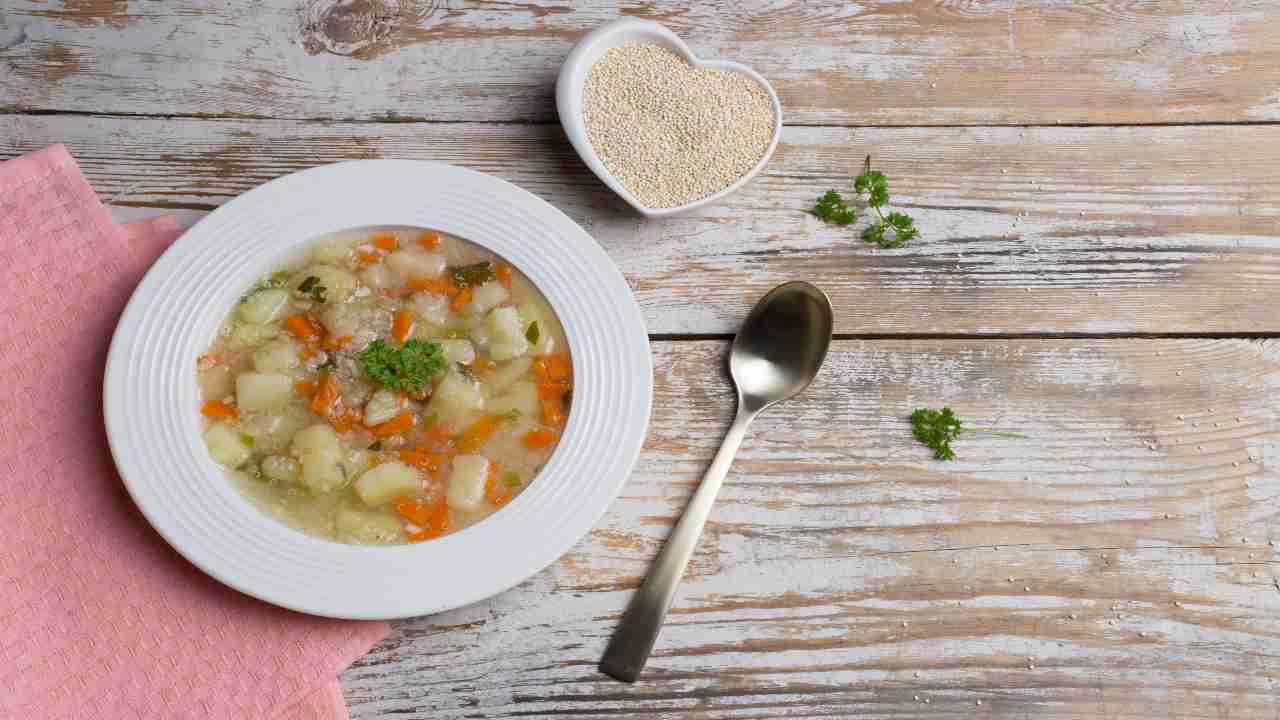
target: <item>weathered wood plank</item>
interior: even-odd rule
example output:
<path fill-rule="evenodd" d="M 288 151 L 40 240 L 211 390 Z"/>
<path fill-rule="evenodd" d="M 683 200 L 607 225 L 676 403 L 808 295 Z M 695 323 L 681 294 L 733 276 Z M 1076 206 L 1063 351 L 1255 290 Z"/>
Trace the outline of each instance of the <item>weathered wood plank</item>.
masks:
<path fill-rule="evenodd" d="M 172 210 L 211 208 L 258 184 L 291 171 L 341 159 L 391 157 L 442 160 L 498 175 L 533 191 L 570 214 L 604 245 L 632 282 L 652 333 L 726 333 L 734 331 L 752 302 L 775 283 L 806 278 L 827 289 L 837 308 L 838 333 L 1276 333 L 1280 325 L 1280 125 L 1135 128 L 940 128 L 888 129 L 788 128 L 768 172 L 724 203 L 685 217 L 645 222 L 631 212 L 585 169 L 555 126 L 459 124 L 375 124 L 176 120 L 49 116 L 0 116 L 0 157 L 22 153 L 52 142 L 66 142 L 101 195 L 121 205 Z M 915 215 L 924 237 L 901 250 L 887 251 L 863 244 L 853 230 L 828 227 L 804 212 L 823 189 L 844 186 L 866 152 L 888 173 L 894 203 Z"/>
<path fill-rule="evenodd" d="M 717 446 L 733 412 L 720 342 L 655 342 L 655 414 L 641 463 L 605 520 L 565 558 L 511 592 L 462 610 L 396 624 L 395 635 L 342 676 L 354 718 L 573 717 L 739 718 L 800 717 L 1274 718 L 1277 710 L 1275 657 L 1280 647 L 1276 498 L 1280 491 L 1280 345 L 1274 341 L 1144 340 L 837 341 L 819 380 L 800 399 L 766 412 L 749 432 L 643 682 L 626 687 L 593 670 L 621 610 Z M 911 439 L 905 417 L 914 407 L 948 403 L 970 424 L 1026 433 L 1027 440 L 971 435 L 957 441 L 958 461 L 936 463 Z"/>
<path fill-rule="evenodd" d="M 686 3 L 673 0 L 570 3 L 442 2 L 434 0 L 184 0 L 162 3 L 9 1 L 0 10 L 0 111 L 74 110 L 136 114 L 189 114 L 308 118 L 544 121 L 555 117 L 551 90 L 562 59 L 583 33 L 622 15 L 659 20 L 683 36 L 700 55 L 738 59 L 755 67 L 778 87 L 789 122 L 797 124 L 884 125 L 1208 122 L 1280 119 L 1280 8 L 1271 0 L 1094 1 L 1014 0 L 939 3 L 880 0 L 855 4 L 806 2 Z"/>

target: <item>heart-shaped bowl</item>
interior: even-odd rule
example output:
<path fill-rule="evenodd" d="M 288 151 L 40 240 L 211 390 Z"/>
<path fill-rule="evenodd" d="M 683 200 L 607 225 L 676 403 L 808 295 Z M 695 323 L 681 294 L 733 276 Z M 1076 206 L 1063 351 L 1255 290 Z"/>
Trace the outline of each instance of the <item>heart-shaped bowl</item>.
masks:
<path fill-rule="evenodd" d="M 778 143 L 782 128 L 781 106 L 775 91 L 765 79 L 749 67 L 732 61 L 698 59 L 677 35 L 658 23 L 642 20 L 624 19 L 608 23 L 592 31 L 575 46 L 564 62 L 558 77 L 556 91 L 557 108 L 561 124 L 568 138 L 586 165 L 608 186 L 643 216 L 653 218 L 670 216 L 713 203 L 736 191 L 757 175 L 768 163 Z M 752 78 L 770 97 L 775 119 L 773 134 L 766 152 L 750 171 L 730 185 L 713 194 L 683 205 L 669 208 L 653 208 L 645 206 L 612 175 L 591 146 L 583 116 L 584 85 L 592 65 L 609 49 L 632 42 L 652 43 L 665 47 L 686 60 L 695 68 L 736 72 Z"/>

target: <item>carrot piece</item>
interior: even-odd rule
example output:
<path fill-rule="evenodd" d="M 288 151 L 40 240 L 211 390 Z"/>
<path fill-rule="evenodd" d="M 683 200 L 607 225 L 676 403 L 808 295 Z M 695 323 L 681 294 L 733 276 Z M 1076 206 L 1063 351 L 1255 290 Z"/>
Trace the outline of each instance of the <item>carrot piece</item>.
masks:
<path fill-rule="evenodd" d="M 399 452 L 399 456 L 402 461 L 428 473 L 433 473 L 438 471 L 444 460 L 443 454 L 404 449 Z"/>
<path fill-rule="evenodd" d="M 488 501 L 494 505 L 500 507 L 510 501 L 513 496 L 511 489 L 506 487 L 498 482 L 498 469 L 496 463 L 490 462 L 485 484 L 485 496 Z"/>
<path fill-rule="evenodd" d="M 335 337 L 331 336 L 324 341 L 323 346 L 328 350 L 335 351 L 339 351 L 349 344 L 353 341 L 353 336 L 349 335 L 343 335 Z"/>
<path fill-rule="evenodd" d="M 321 331 L 315 326 L 307 316 L 299 314 L 288 317 L 284 322 L 285 329 L 291 334 L 307 343 L 317 342 L 321 339 L 322 335 Z"/>
<path fill-rule="evenodd" d="M 562 355 L 546 355 L 538 358 L 533 364 L 533 369 L 538 378 L 546 382 L 564 382 L 570 379 L 571 370 L 568 360 Z"/>
<path fill-rule="evenodd" d="M 405 410 L 395 417 L 370 429 L 371 433 L 376 437 L 382 438 L 404 433 L 413 427 L 415 422 L 412 412 Z"/>
<path fill-rule="evenodd" d="M 454 446 L 451 427 L 448 423 L 440 423 L 430 427 L 425 431 L 422 441 L 425 446 L 432 450 L 445 453 L 451 452 Z"/>
<path fill-rule="evenodd" d="M 362 266 L 368 266 L 376 263 L 381 259 L 377 254 L 361 249 L 357 249 L 356 254 L 358 264 Z"/>
<path fill-rule="evenodd" d="M 331 373 L 325 373 L 309 405 L 310 410 L 327 418 L 334 412 L 339 401 L 339 393 L 336 379 Z"/>
<path fill-rule="evenodd" d="M 457 444 L 459 450 L 464 453 L 470 453 L 479 449 L 498 429 L 499 421 L 495 416 L 487 415 L 480 418 L 467 427 L 459 438 Z"/>
<path fill-rule="evenodd" d="M 407 496 L 403 496 L 394 500 L 393 507 L 396 513 L 406 520 L 420 526 L 426 526 L 430 524 L 431 520 L 431 507 L 417 502 Z"/>
<path fill-rule="evenodd" d="M 299 394 L 305 396 L 312 396 L 317 392 L 317 388 L 316 384 L 304 379 L 298 379 L 294 385 L 295 391 Z"/>
<path fill-rule="evenodd" d="M 525 446 L 531 449 L 542 449 L 547 447 L 556 441 L 557 435 L 553 431 L 544 429 L 536 429 L 527 433 L 522 437 L 522 441 Z"/>
<path fill-rule="evenodd" d="M 211 400 L 204 403 L 201 408 L 202 414 L 209 418 L 218 419 L 234 419 L 238 418 L 238 410 L 235 408 L 220 401 L 215 400 Z"/>
<path fill-rule="evenodd" d="M 418 239 L 418 244 L 428 251 L 433 251 L 440 247 L 442 239 L 438 233 L 429 231 L 421 234 Z"/>
<path fill-rule="evenodd" d="M 414 320 L 411 314 L 404 310 L 398 310 L 393 313 L 392 336 L 397 342 L 405 342 L 413 332 L 415 324 Z"/>
<path fill-rule="evenodd" d="M 567 394 L 569 387 L 568 383 L 556 382 L 546 382 L 537 384 L 537 392 L 540 399 L 560 398 Z"/>
<path fill-rule="evenodd" d="M 503 264 L 496 267 L 495 272 L 496 280 L 505 288 L 510 289 L 511 281 L 511 266 Z"/>
<path fill-rule="evenodd" d="M 342 408 L 340 401 L 335 411 L 330 414 L 329 419 L 330 423 L 338 433 L 343 433 L 348 432 L 360 421 L 363 416 L 359 411 L 351 408 Z"/>
<path fill-rule="evenodd" d="M 370 240 L 377 249 L 389 252 L 394 252 L 397 248 L 397 243 L 395 237 L 390 233 L 379 233 Z"/>
<path fill-rule="evenodd" d="M 406 285 L 411 291 L 420 292 L 430 292 L 451 297 L 457 295 L 459 291 L 455 284 L 448 280 L 444 279 L 414 278 L 410 278 Z"/>
<path fill-rule="evenodd" d="M 461 312 L 465 306 L 472 302 L 473 294 L 471 287 L 467 287 L 460 290 L 453 299 L 450 306 L 454 312 Z"/>
<path fill-rule="evenodd" d="M 545 423 L 554 427 L 559 427 L 564 425 L 566 418 L 563 406 L 559 398 L 553 398 L 547 399 L 545 398 L 540 400 L 543 412 L 543 418 Z"/>

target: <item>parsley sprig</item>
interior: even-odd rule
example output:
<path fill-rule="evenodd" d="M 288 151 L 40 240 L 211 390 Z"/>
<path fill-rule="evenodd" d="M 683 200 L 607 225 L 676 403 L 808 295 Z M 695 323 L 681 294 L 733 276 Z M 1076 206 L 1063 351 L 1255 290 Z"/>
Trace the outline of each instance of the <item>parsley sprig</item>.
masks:
<path fill-rule="evenodd" d="M 887 249 L 902 247 L 908 241 L 918 236 L 919 232 L 911 216 L 893 210 L 886 214 L 883 209 L 889 201 L 886 175 L 871 167 L 871 158 L 869 154 L 865 159 L 863 172 L 854 179 L 854 189 L 877 218 L 862 231 L 863 240 Z M 825 221 L 841 226 L 848 226 L 857 220 L 857 212 L 836 190 L 829 190 L 819 198 L 812 211 L 814 215 Z"/>
<path fill-rule="evenodd" d="M 1024 435 L 1013 433 L 1000 432 L 986 429 L 965 428 L 960 420 L 948 406 L 941 410 L 917 409 L 910 416 L 913 435 L 918 441 L 934 451 L 934 458 L 943 461 L 955 459 L 955 455 L 950 444 L 963 433 L 981 433 L 1005 437 L 1025 439 Z"/>
<path fill-rule="evenodd" d="M 496 273 L 492 265 L 488 260 L 473 264 L 453 267 L 448 270 L 456 286 L 460 288 L 472 287 L 481 285 L 496 278 Z"/>
<path fill-rule="evenodd" d="M 420 393 L 429 379 L 443 370 L 445 365 L 442 348 L 438 343 L 409 339 L 399 348 L 392 347 L 380 340 L 376 340 L 358 356 L 365 375 L 384 388 L 414 393 Z"/>

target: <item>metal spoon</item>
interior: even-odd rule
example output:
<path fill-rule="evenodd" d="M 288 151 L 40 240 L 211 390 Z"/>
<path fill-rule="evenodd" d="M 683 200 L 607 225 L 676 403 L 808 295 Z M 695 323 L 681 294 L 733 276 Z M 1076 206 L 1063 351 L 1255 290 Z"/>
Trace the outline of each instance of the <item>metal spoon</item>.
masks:
<path fill-rule="evenodd" d="M 599 670 L 619 680 L 634 683 L 648 658 L 718 492 L 751 421 L 762 409 L 798 394 L 808 386 L 822 366 L 831 338 L 834 317 L 827 295 L 810 283 L 795 281 L 775 287 L 755 305 L 733 343 L 729 359 L 730 372 L 738 393 L 736 416 L 714 460 L 622 618 L 601 661 Z"/>

